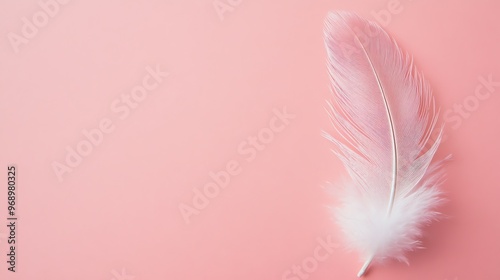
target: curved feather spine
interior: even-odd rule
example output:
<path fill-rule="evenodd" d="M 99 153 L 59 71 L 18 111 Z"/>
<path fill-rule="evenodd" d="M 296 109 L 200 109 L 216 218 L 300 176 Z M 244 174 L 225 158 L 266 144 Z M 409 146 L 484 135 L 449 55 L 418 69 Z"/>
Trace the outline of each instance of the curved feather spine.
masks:
<path fill-rule="evenodd" d="M 437 124 L 437 114 L 433 97 L 429 87 L 414 67 L 413 62 L 379 26 L 348 13 L 340 12 L 329 14 L 325 31 L 325 40 L 328 53 L 328 67 L 334 96 L 333 103 L 329 103 L 329 115 L 342 140 L 327 136 L 338 148 L 335 153 L 345 166 L 352 179 L 352 193 L 343 197 L 343 208 L 335 214 L 344 232 L 350 233 L 350 244 L 364 253 L 366 260 L 358 275 L 363 275 L 372 261 L 392 257 L 406 262 L 405 253 L 417 247 L 422 225 L 436 218 L 438 213 L 433 210 L 440 201 L 440 192 L 435 188 L 441 183 L 440 162 L 431 165 L 431 161 L 440 143 L 441 131 L 433 142 L 430 138 Z M 354 43 L 354 55 L 347 59 L 339 46 L 346 43 Z M 360 27 L 367 27 L 376 32 L 369 37 L 358 31 Z"/>
<path fill-rule="evenodd" d="M 368 61 L 375 77 L 378 86 L 383 99 L 383 100 L 387 115 L 387 119 L 389 123 L 390 130 L 392 141 L 391 140 L 392 148 L 392 153 L 393 159 L 392 163 L 393 169 L 392 168 L 393 174 L 391 188 L 389 203 L 387 211 L 387 215 L 388 217 L 391 213 L 394 202 L 396 190 L 397 180 L 397 146 L 395 133 L 393 121 L 392 116 L 387 100 L 386 94 L 384 88 L 377 72 L 373 65 L 372 61 L 367 53 L 365 48 L 361 42 L 359 37 L 353 32 L 353 36 L 360 45 L 362 50 Z M 362 276 L 369 265 L 373 256 L 365 264 L 364 269 L 361 270 L 361 274 Z"/>

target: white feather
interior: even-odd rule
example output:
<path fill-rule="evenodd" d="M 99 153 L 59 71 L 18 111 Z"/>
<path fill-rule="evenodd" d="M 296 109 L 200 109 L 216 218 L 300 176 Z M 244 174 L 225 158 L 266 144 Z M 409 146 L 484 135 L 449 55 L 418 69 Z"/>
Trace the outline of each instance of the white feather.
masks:
<path fill-rule="evenodd" d="M 339 205 L 335 210 L 335 217 L 346 238 L 348 247 L 359 251 L 365 262 L 357 276 L 362 276 L 372 262 L 393 258 L 403 262 L 408 262 L 406 254 L 420 247 L 423 226 L 438 218 L 436 207 L 442 200 L 438 186 L 444 177 L 441 169 L 442 161 L 431 163 L 441 139 L 442 128 L 436 128 L 438 114 L 430 87 L 413 65 L 411 57 L 404 53 L 387 33 L 375 23 L 367 21 L 351 13 L 335 12 L 328 15 L 325 28 L 325 40 L 328 57 L 327 63 L 331 81 L 333 98 L 328 104 L 328 112 L 338 137 L 324 135 L 336 145 L 335 153 L 348 171 L 351 179 L 341 196 Z"/>

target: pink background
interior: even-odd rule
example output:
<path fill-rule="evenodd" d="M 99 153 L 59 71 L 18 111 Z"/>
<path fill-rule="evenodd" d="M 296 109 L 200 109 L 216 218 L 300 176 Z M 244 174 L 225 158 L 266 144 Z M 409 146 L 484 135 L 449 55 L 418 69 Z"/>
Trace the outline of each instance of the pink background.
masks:
<path fill-rule="evenodd" d="M 355 279 L 360 263 L 356 254 L 343 251 L 336 242 L 340 240 L 326 207 L 332 200 L 322 186 L 345 175 L 319 131 L 330 128 L 323 106 L 329 93 L 322 33 L 324 15 L 330 10 L 352 10 L 367 18 L 380 20 L 410 54 L 431 83 L 447 123 L 446 140 L 437 156 L 453 153 L 455 160 L 448 165 L 448 181 L 442 186 L 450 201 L 441 209 L 449 218 L 428 228 L 424 243 L 427 248 L 411 255 L 411 266 L 395 263 L 375 267 L 366 279 L 436 279 L 440 280 L 499 279 L 500 240 L 499 165 L 500 85 L 491 86 L 489 97 L 476 98 L 476 88 L 488 94 L 479 77 L 500 81 L 500 30 L 498 2 L 491 0 L 470 1 L 394 0 L 372 1 L 224 0 L 227 9 L 219 16 L 212 0 L 72 1 L 59 7 L 48 22 L 23 43 L 14 48 L 9 39 L 11 31 L 21 37 L 24 17 L 30 19 L 42 9 L 37 1 L 0 1 L 0 141 L 0 224 L 0 279 L 27 280 L 63 280 L 242 279 L 302 279 L 286 271 L 309 262 L 307 279 Z M 7 272 L 6 168 L 11 163 L 18 168 L 18 273 Z M 192 206 L 193 193 L 212 181 L 209 173 L 223 171 L 228 163 L 239 164 L 228 185 L 186 223 L 178 207 L 182 203 Z M 81 130 L 95 130 L 107 118 L 114 128 L 78 165 L 59 179 L 53 168 L 54 162 L 64 163 L 68 146 L 74 148 L 86 139 Z M 110 108 L 123 94 L 129 94 L 156 65 L 170 73 L 126 118 Z M 274 111 L 284 109 L 295 116 L 281 126 L 263 147 L 249 149 L 249 137 L 269 133 L 270 123 L 277 123 Z M 334 245 L 330 251 L 321 251 L 323 260 L 314 260 L 320 240 L 330 238 Z"/>

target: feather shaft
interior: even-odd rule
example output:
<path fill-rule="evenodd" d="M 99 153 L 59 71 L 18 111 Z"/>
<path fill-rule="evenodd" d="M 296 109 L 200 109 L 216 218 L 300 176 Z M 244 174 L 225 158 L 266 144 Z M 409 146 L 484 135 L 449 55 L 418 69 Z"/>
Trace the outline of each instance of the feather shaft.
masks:
<path fill-rule="evenodd" d="M 366 272 L 372 261 L 373 261 L 374 255 L 373 255 L 369 257 L 365 262 L 360 270 L 357 275 L 357 277 L 362 277 Z"/>
<path fill-rule="evenodd" d="M 407 253 L 419 248 L 424 226 L 437 218 L 439 214 L 435 209 L 442 201 L 438 186 L 443 182 L 442 161 L 431 162 L 441 141 L 442 126 L 435 139 L 430 138 L 436 129 L 438 112 L 429 86 L 415 67 L 411 58 L 400 49 L 392 38 L 378 25 L 346 12 L 336 12 L 328 14 L 325 31 L 325 40 L 328 57 L 328 67 L 333 97 L 328 103 L 327 111 L 338 137 L 324 134 L 336 147 L 333 151 L 346 168 L 351 180 L 339 198 L 341 203 L 334 210 L 335 219 L 345 234 L 348 247 L 359 251 L 364 262 L 357 276 L 362 277 L 374 263 L 393 258 L 407 263 Z"/>
<path fill-rule="evenodd" d="M 395 134 L 394 125 L 391 112 L 388 103 L 386 93 L 383 86 L 378 74 L 369 55 L 368 54 L 366 49 L 362 43 L 358 35 L 349 27 L 356 41 L 360 44 L 362 51 L 369 63 L 371 69 L 375 78 L 384 102 L 384 106 L 386 110 L 392 141 L 391 140 L 392 150 L 392 167 L 393 174 L 392 179 L 391 189 L 387 211 L 387 216 L 390 216 L 393 206 L 395 197 L 397 180 L 397 146 Z M 368 263 L 372 261 L 370 259 Z"/>

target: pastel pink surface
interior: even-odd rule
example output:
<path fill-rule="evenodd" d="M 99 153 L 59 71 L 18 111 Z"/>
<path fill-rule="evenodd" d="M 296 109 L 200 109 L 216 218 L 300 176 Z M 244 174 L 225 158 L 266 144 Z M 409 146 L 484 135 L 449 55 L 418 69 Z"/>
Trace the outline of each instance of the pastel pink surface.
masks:
<path fill-rule="evenodd" d="M 16 280 L 125 279 L 121 273 L 140 279 L 302 279 L 286 272 L 316 257 L 316 250 L 328 236 L 335 244 L 341 239 L 326 207 L 334 200 L 324 189 L 325 182 L 343 179 L 346 173 L 329 150 L 330 144 L 320 136 L 321 130 L 330 128 L 323 101 L 329 96 L 323 39 L 323 21 L 328 10 L 351 10 L 373 20 L 391 10 L 386 29 L 414 59 L 431 84 L 447 126 L 446 139 L 437 156 L 453 153 L 455 159 L 447 166 L 448 179 L 443 188 L 449 201 L 441 210 L 449 217 L 428 227 L 423 249 L 410 256 L 411 266 L 395 263 L 374 267 L 366 279 L 459 279 L 500 279 L 497 263 L 500 256 L 499 196 L 498 145 L 500 74 L 499 68 L 500 28 L 497 17 L 498 3 L 485 0 L 459 4 L 455 1 L 235 1 L 220 19 L 212 1 L 70 1 L 16 53 L 8 39 L 9 32 L 20 33 L 24 17 L 30 18 L 41 9 L 37 1 L 0 2 L 0 34 L 5 34 L 0 46 L 0 168 L 0 182 L 6 186 L 7 166 L 14 163 L 18 169 L 18 260 L 16 273 L 7 271 L 6 187 L 0 191 L 0 278 Z M 97 128 L 103 119 L 110 119 L 115 128 L 60 182 L 52 163 L 65 161 L 67 146 L 74 147 L 86 138 L 81 131 Z M 235 160 L 241 171 L 187 224 L 178 208 L 182 203 L 192 205 L 193 189 L 201 190 L 212 180 L 209 174 L 223 169 Z M 354 279 L 361 262 L 356 255 L 335 247 L 307 273 L 308 279 Z M 124 119 L 110 108 L 115 101 L 141 83 L 149 67 L 159 66 L 170 74 Z M 252 159 L 238 148 L 270 126 L 277 111 L 285 108 L 293 116 Z M 493 82 L 489 96 L 479 99 L 474 93 L 488 89 L 481 81 L 491 75 Z"/>

